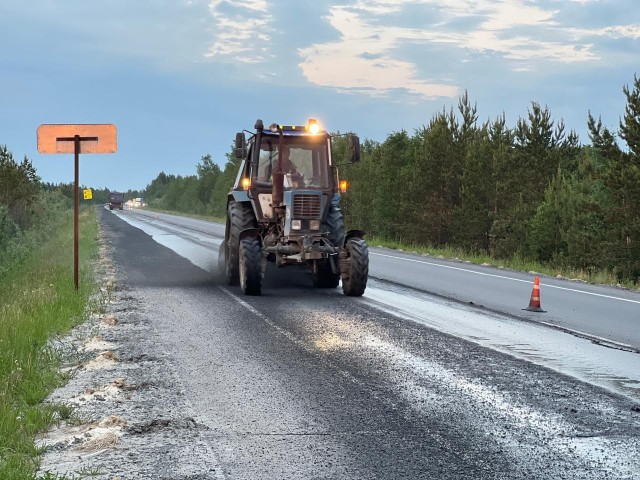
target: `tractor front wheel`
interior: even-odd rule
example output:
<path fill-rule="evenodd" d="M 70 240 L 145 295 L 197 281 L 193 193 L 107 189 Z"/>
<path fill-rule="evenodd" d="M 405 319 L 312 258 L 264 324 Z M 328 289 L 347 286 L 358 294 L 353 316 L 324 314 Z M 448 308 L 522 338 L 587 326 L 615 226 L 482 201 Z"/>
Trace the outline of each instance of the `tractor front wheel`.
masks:
<path fill-rule="evenodd" d="M 258 239 L 253 237 L 244 238 L 240 241 L 239 256 L 239 280 L 241 289 L 245 295 L 261 295 L 261 278 L 262 274 L 261 265 L 261 247 Z"/>
<path fill-rule="evenodd" d="M 243 230 L 255 227 L 255 217 L 252 209 L 249 205 L 242 203 L 231 202 L 228 208 L 228 212 L 226 228 L 225 251 L 224 259 L 225 263 L 225 276 L 228 285 L 237 285 L 239 282 L 239 254 L 240 242 L 239 238 L 240 234 Z"/>
<path fill-rule="evenodd" d="M 366 287 L 368 276 L 368 267 L 369 263 L 368 254 L 368 247 L 365 241 L 361 238 L 350 238 L 340 255 L 340 268 L 341 272 L 343 293 L 348 296 L 363 296 Z"/>

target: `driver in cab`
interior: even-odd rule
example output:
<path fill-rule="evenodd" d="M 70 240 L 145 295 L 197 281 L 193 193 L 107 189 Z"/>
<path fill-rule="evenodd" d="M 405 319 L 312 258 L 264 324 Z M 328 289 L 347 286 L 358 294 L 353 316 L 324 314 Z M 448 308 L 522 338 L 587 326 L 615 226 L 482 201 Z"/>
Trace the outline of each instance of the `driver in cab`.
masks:
<path fill-rule="evenodd" d="M 298 174 L 296 166 L 290 158 L 290 147 L 285 145 L 282 149 L 282 170 L 284 174 Z"/>
<path fill-rule="evenodd" d="M 282 149 L 282 170 L 285 175 L 285 185 L 286 187 L 288 182 L 291 188 L 302 188 L 304 185 L 303 175 L 299 173 L 296 166 L 293 162 L 290 157 L 291 152 L 290 147 L 285 145 Z"/>

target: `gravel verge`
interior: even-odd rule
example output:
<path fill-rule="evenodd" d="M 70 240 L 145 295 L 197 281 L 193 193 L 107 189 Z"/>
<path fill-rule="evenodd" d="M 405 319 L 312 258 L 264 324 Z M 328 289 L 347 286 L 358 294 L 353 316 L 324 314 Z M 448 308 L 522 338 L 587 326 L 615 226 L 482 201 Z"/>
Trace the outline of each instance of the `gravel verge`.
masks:
<path fill-rule="evenodd" d="M 55 341 L 56 348 L 62 351 L 66 360 L 63 368 L 71 374 L 69 382 L 52 393 L 46 401 L 70 405 L 72 414 L 58 422 L 57 426 L 37 439 L 37 445 L 43 449 L 38 475 L 71 479 L 84 478 L 118 480 L 133 479 L 222 479 L 222 473 L 212 449 L 202 434 L 207 428 L 194 420 L 193 408 L 184 391 L 169 354 L 163 348 L 141 301 L 133 288 L 119 282 L 118 272 L 111 259 L 112 248 L 105 236 L 101 235 L 100 256 L 95 269 L 100 292 L 95 296 L 100 310 L 65 337 Z"/>

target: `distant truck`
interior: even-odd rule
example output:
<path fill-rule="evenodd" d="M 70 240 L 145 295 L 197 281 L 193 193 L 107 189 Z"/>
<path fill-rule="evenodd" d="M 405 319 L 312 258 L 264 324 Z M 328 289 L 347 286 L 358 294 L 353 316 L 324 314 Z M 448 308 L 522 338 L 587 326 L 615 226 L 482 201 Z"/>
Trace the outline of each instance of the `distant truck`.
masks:
<path fill-rule="evenodd" d="M 109 197 L 109 209 L 112 210 L 117 207 L 119 210 L 123 210 L 124 197 L 124 193 L 116 192 L 110 192 Z"/>

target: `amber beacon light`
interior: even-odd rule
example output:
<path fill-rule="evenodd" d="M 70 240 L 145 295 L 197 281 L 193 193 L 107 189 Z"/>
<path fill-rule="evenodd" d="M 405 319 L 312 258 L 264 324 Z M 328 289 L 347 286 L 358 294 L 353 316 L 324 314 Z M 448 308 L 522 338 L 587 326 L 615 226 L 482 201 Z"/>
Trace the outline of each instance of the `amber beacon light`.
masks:
<path fill-rule="evenodd" d="M 315 119 L 309 119 L 308 122 L 307 126 L 307 130 L 312 134 L 318 134 L 320 131 L 320 126 Z"/>

